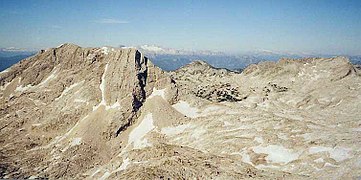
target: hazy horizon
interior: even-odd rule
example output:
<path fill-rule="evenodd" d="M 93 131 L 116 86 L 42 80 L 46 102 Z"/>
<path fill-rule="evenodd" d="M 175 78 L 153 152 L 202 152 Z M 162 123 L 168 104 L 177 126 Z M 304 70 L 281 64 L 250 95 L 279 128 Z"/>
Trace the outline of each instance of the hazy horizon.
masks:
<path fill-rule="evenodd" d="M 261 50 L 284 52 L 316 54 L 328 54 L 361 55 L 361 1 L 354 0 L 346 1 L 332 1 L 328 0 L 312 1 L 308 0 L 302 1 L 208 1 L 107 1 L 11 1 L 5 0 L 0 2 L 0 12 L 2 28 L 0 30 L 0 47 L 10 47 L 32 49 L 39 49 L 56 46 L 66 42 L 77 44 L 85 47 L 114 46 L 125 45 L 130 46 L 146 44 L 151 44 L 178 49 L 220 51 L 230 53 L 238 53 Z"/>

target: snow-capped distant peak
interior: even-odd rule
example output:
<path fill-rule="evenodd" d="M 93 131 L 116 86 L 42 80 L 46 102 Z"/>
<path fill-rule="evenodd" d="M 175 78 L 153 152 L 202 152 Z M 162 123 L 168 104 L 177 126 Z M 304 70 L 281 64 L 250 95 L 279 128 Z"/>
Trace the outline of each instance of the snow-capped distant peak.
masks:
<path fill-rule="evenodd" d="M 271 50 L 270 50 L 265 49 L 261 50 L 261 52 L 268 53 L 275 53 Z"/>
<path fill-rule="evenodd" d="M 21 52 L 28 51 L 26 49 L 13 47 L 10 47 L 6 48 L 1 48 L 1 51 L 16 52 Z"/>
<path fill-rule="evenodd" d="M 153 45 L 140 45 L 142 46 L 138 46 L 141 51 L 145 52 L 145 54 L 157 54 L 178 55 L 217 55 L 222 54 L 224 53 L 213 51 L 204 50 L 202 51 L 192 50 L 178 49 L 168 48 L 164 48 L 159 46 Z"/>
<path fill-rule="evenodd" d="M 149 51 L 158 52 L 164 51 L 164 49 L 160 47 L 153 45 L 143 45 L 139 47 L 141 48 L 141 49 Z"/>

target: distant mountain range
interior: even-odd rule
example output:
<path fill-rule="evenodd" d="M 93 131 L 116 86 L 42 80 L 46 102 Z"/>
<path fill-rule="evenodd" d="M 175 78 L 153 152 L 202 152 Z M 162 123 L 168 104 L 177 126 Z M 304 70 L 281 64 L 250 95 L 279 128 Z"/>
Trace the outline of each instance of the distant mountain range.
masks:
<path fill-rule="evenodd" d="M 14 48 L 0 48 L 0 71 L 2 71 L 21 60 L 33 55 L 37 52 L 34 51 L 31 51 L 22 49 Z"/>
<path fill-rule="evenodd" d="M 235 55 L 217 51 L 194 51 L 178 49 L 166 48 L 154 45 L 143 45 L 135 47 L 148 57 L 158 66 L 167 71 L 171 71 L 179 68 L 196 60 L 203 60 L 207 62 L 211 65 L 218 68 L 224 68 L 239 72 L 250 64 L 254 64 L 263 61 L 276 61 L 283 57 L 290 58 L 295 58 L 295 59 L 307 57 L 332 57 L 336 55 L 311 54 L 293 53 L 277 52 L 265 50 L 256 51 Z M 0 48 L 0 71 L 2 71 L 21 60 L 35 54 L 37 52 L 14 48 Z M 350 61 L 354 64 L 361 64 L 361 56 L 350 56 L 344 55 L 350 58 Z"/>
<path fill-rule="evenodd" d="M 226 68 L 232 70 L 240 71 L 250 64 L 258 63 L 262 61 L 276 61 L 282 58 L 296 58 L 294 59 L 309 57 L 332 57 L 336 55 L 307 54 L 301 53 L 294 53 L 276 52 L 265 50 L 250 52 L 242 54 L 236 55 L 227 54 L 222 52 L 208 51 L 196 51 L 180 50 L 168 48 L 165 48 L 153 45 L 143 45 L 136 47 L 141 51 L 148 57 L 157 65 L 163 69 L 168 71 L 177 69 L 182 66 L 186 65 L 195 60 L 203 60 L 207 62 L 213 66 L 219 68 Z M 351 62 L 355 64 L 361 64 L 361 56 L 346 56 L 349 57 Z"/>

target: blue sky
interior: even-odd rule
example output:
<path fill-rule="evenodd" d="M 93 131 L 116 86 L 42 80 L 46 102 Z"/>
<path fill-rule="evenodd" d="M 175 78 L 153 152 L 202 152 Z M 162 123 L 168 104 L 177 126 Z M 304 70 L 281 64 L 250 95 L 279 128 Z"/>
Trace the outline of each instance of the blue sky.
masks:
<path fill-rule="evenodd" d="M 69 42 L 88 47 L 110 45 L 110 46 L 127 45 L 154 44 L 166 47 L 199 50 L 214 50 L 230 52 L 241 52 L 257 50 L 266 50 L 330 54 L 346 54 L 350 55 L 361 54 L 361 0 L 355 0 L 257 0 L 225 0 L 221 1 L 203 0 L 189 0 L 181 1 L 171 0 L 117 1 L 63 0 L 59 1 L 45 0 L 0 0 L 0 47 L 14 47 L 34 49 L 53 47 L 65 42 Z"/>

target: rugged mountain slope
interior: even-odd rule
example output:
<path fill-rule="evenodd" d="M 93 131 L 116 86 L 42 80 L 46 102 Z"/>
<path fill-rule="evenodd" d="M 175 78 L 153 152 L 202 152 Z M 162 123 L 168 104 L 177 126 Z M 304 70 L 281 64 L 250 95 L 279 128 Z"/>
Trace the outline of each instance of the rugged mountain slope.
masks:
<path fill-rule="evenodd" d="M 196 69 L 208 69 L 207 64 L 200 68 L 198 63 L 177 71 L 171 74 L 179 86 L 188 88 L 180 88 L 181 100 L 192 106 L 192 113 L 193 121 L 189 122 L 183 132 L 170 138 L 171 143 L 186 145 L 200 150 L 235 158 L 252 165 L 258 169 L 283 171 L 309 178 L 331 178 L 360 177 L 361 144 L 360 137 L 361 114 L 359 110 L 361 106 L 361 80 L 360 73 L 346 58 L 339 57 L 330 59 L 314 58 L 297 60 L 283 59 L 276 63 L 266 62 L 256 65 L 252 65 L 245 69 L 242 74 L 226 73 L 220 70 L 212 76 Z M 237 97 L 244 97 L 239 101 L 234 102 L 234 98 L 223 98 L 231 89 Z M 211 96 L 199 96 L 200 92 L 214 92 Z M 188 140 L 196 131 L 199 136 L 197 140 Z M 220 103 L 213 101 L 221 98 L 225 100 Z M 229 84 L 227 88 L 219 88 Z"/>
<path fill-rule="evenodd" d="M 34 173 L 33 167 L 39 168 L 34 172 L 42 172 L 44 167 L 48 167 L 45 172 L 54 173 L 49 177 L 60 177 L 63 170 L 71 158 L 75 161 L 88 161 L 83 167 L 78 168 L 77 174 L 88 168 L 109 158 L 113 148 L 119 148 L 121 144 L 120 140 L 112 141 L 123 130 L 132 124 L 139 114 L 139 109 L 152 91 L 154 87 L 163 87 L 174 88 L 174 84 L 160 69 L 156 67 L 136 49 L 88 48 L 81 48 L 75 45 L 65 44 L 58 48 L 49 49 L 19 63 L 2 73 L 0 77 L 1 83 L 1 141 L 2 145 L 1 154 L 4 158 L 1 165 L 8 170 L 15 171 L 21 178 Z M 170 89 L 169 96 L 176 97 Z M 75 145 L 81 145 L 78 149 Z"/>
<path fill-rule="evenodd" d="M 360 72 L 344 58 L 291 60 L 286 58 L 276 63 L 264 63 L 250 66 L 240 74 L 221 69 L 216 69 L 200 60 L 173 72 L 166 73 L 153 65 L 150 61 L 134 48 L 82 48 L 75 45 L 66 44 L 59 47 L 43 51 L 13 66 L 0 74 L 0 129 L 0 177 L 24 178 L 31 177 L 104 179 L 108 178 L 115 179 L 195 178 L 206 179 L 279 178 L 356 177 L 361 176 L 361 165 L 360 118 L 361 81 Z"/>

